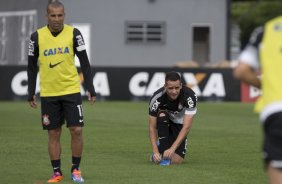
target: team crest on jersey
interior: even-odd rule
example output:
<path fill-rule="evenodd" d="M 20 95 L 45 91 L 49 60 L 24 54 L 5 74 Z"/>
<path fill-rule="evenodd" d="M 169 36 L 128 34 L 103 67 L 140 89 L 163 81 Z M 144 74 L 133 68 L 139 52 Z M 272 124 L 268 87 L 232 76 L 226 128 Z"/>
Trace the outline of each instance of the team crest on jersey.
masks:
<path fill-rule="evenodd" d="M 184 106 L 180 103 L 179 102 L 178 109 L 182 109 L 183 107 Z"/>
<path fill-rule="evenodd" d="M 42 124 L 46 126 L 50 124 L 50 122 L 49 115 L 45 114 L 41 117 L 43 118 L 42 123 Z"/>
<path fill-rule="evenodd" d="M 55 48 L 45 49 L 43 53 L 45 55 L 43 56 L 48 56 L 60 54 L 65 54 L 69 53 L 69 48 L 67 47 L 57 47 L 59 48 Z"/>

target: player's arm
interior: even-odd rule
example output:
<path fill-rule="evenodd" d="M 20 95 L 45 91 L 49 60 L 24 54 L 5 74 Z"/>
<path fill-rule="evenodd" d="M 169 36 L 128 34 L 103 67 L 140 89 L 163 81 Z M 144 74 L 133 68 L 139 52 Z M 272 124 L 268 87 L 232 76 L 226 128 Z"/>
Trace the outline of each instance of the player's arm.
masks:
<path fill-rule="evenodd" d="M 82 35 L 78 29 L 74 28 L 74 32 L 73 33 L 74 35 L 73 39 L 74 45 L 74 49 L 75 53 L 79 59 L 81 68 L 83 75 L 86 88 L 89 94 L 88 96 L 90 101 L 93 103 L 95 102 L 96 98 L 96 94 L 95 89 L 93 83 L 93 78 L 90 64 L 86 50 L 85 43 L 83 38 Z"/>
<path fill-rule="evenodd" d="M 250 65 L 243 62 L 240 62 L 236 68 L 234 70 L 234 77 L 242 81 L 247 84 L 252 85 L 258 88 L 262 87 L 261 86 L 261 81 L 258 77 L 258 73 Z"/>
<path fill-rule="evenodd" d="M 27 68 L 28 82 L 28 100 L 30 104 L 31 107 L 35 108 L 37 107 L 35 94 L 36 84 L 37 75 L 38 71 L 38 67 L 37 65 L 39 53 L 38 40 L 38 33 L 36 32 L 34 32 L 31 36 L 30 38 L 28 50 L 28 64 Z"/>
<path fill-rule="evenodd" d="M 258 68 L 258 52 L 257 48 L 253 45 L 248 45 L 240 55 L 239 60 L 239 62 L 235 69 L 234 68 L 233 74 L 235 78 L 240 80 L 247 84 L 252 85 L 258 88 L 262 87 L 261 86 L 261 82 L 259 78 L 258 77 L 258 73 L 256 68 Z"/>
<path fill-rule="evenodd" d="M 248 44 L 244 50 L 243 50 L 238 58 L 239 62 L 233 73 L 234 77 L 250 85 L 252 85 L 258 88 L 262 87 L 261 86 L 261 81 L 258 77 L 258 73 L 259 63 L 258 49 L 260 44 L 263 37 L 263 29 L 264 28 L 260 27 L 256 29 L 255 29 L 251 36 L 251 37 Z"/>
<path fill-rule="evenodd" d="M 157 118 L 155 116 L 149 115 L 149 136 L 152 147 L 153 155 L 154 159 L 156 162 L 160 162 L 161 160 L 161 156 L 158 149 L 157 142 L 157 136 L 158 138 L 157 129 Z"/>
<path fill-rule="evenodd" d="M 172 157 L 173 153 L 175 153 L 175 151 L 186 137 L 188 134 L 192 126 L 193 119 L 193 115 L 186 115 L 188 114 L 184 115 L 183 122 L 183 126 L 177 137 L 177 138 L 170 148 L 164 152 L 163 157 L 170 158 Z"/>
<path fill-rule="evenodd" d="M 197 96 L 191 89 L 189 93 L 189 95 L 185 101 L 185 113 L 183 117 L 183 124 L 182 128 L 179 133 L 176 139 L 170 148 L 165 151 L 163 155 L 163 157 L 171 158 L 175 152 L 175 151 L 180 145 L 184 139 L 185 139 L 189 132 L 192 126 L 193 118 L 197 111 Z"/>

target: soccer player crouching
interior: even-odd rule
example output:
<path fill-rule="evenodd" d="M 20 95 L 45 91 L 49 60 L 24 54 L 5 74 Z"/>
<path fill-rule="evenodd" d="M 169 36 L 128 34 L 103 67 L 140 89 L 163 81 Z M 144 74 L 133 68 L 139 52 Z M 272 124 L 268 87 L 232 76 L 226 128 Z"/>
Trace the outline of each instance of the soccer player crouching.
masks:
<path fill-rule="evenodd" d="M 165 78 L 165 82 L 164 86 L 157 90 L 153 95 L 150 100 L 149 109 L 149 135 L 153 153 L 150 158 L 151 161 L 157 164 L 164 165 L 162 166 L 173 164 L 179 164 L 183 162 L 186 153 L 187 147 L 187 136 L 191 128 L 194 116 L 197 110 L 196 106 L 197 102 L 197 97 L 193 90 L 187 87 L 182 85 L 181 79 L 180 75 L 176 72 L 168 72 Z"/>

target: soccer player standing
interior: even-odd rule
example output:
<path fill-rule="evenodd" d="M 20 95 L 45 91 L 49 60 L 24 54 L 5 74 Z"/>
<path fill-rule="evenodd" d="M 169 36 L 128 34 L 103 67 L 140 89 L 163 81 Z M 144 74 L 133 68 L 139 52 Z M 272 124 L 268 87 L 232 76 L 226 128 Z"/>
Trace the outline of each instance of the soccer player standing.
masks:
<path fill-rule="evenodd" d="M 182 85 L 180 75 L 176 72 L 169 72 L 166 74 L 164 87 L 157 90 L 153 95 L 150 100 L 149 111 L 149 135 L 153 153 L 151 157 L 151 161 L 161 165 L 179 164 L 183 162 L 186 153 L 187 145 L 187 135 L 191 129 L 193 118 L 196 113 L 197 109 L 197 97 L 193 90 L 187 87 Z"/>
<path fill-rule="evenodd" d="M 80 78 L 77 71 L 74 60 L 74 56 L 77 55 L 80 61 L 81 68 L 88 93 L 88 100 L 93 104 L 97 98 L 93 84 L 93 78 L 91 72 L 90 64 L 88 59 L 83 38 L 79 30 L 68 25 L 64 24 L 65 13 L 63 4 L 58 1 L 52 1 L 47 6 L 47 12 L 46 16 L 49 24 L 39 29 L 31 35 L 29 46 L 28 61 L 28 100 L 32 109 L 37 107 L 35 92 L 38 67 L 37 69 L 37 62 L 39 66 L 40 80 L 40 91 L 41 103 L 42 123 L 43 129 L 48 130 L 48 150 L 53 170 L 52 178 L 47 182 L 60 182 L 62 179 L 61 162 L 60 158 L 61 152 L 61 147 L 60 138 L 62 130 L 62 126 L 65 120 L 71 135 L 72 165 L 71 172 L 72 180 L 80 183 L 84 181 L 79 168 L 83 149 L 83 143 L 82 128 L 84 125 L 83 117 L 82 100 L 80 92 Z"/>
<path fill-rule="evenodd" d="M 262 89 L 262 93 L 256 104 L 255 110 L 260 113 L 260 120 L 262 124 L 264 132 L 264 137 L 263 154 L 266 168 L 270 184 L 282 184 L 282 84 L 281 80 L 282 76 L 282 15 L 267 22 L 264 27 L 257 28 L 253 33 L 246 48 L 242 52 L 239 57 L 239 63 L 234 72 L 234 76 L 246 83 Z M 261 68 L 261 79 L 257 77 L 258 71 Z"/>

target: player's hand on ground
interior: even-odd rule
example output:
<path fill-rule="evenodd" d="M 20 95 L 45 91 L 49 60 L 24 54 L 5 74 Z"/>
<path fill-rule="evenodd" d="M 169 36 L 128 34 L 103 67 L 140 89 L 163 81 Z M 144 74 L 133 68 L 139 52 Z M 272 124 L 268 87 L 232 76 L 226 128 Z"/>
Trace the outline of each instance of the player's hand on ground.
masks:
<path fill-rule="evenodd" d="M 36 97 L 35 94 L 32 99 L 32 100 L 29 101 L 30 106 L 33 108 L 37 108 L 37 104 Z"/>

